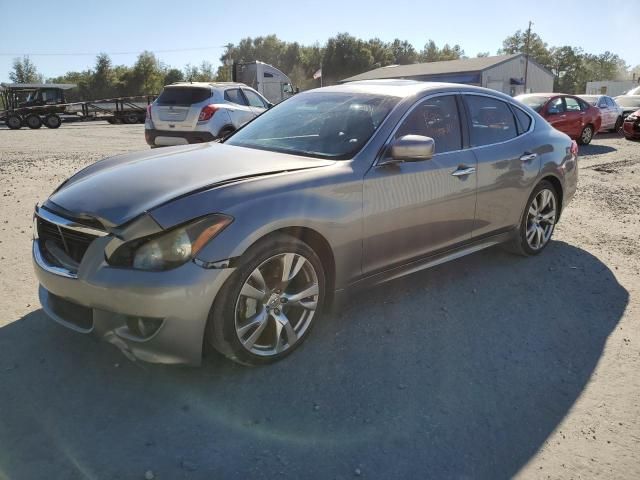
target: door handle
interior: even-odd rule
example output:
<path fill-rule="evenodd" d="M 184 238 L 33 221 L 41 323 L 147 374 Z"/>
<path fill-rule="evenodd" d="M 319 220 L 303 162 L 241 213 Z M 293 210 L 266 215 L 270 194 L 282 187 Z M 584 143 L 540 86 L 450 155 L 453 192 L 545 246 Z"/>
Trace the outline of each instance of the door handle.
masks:
<path fill-rule="evenodd" d="M 520 157 L 520 160 L 523 162 L 527 162 L 535 159 L 536 157 L 537 159 L 537 153 L 526 153 Z"/>
<path fill-rule="evenodd" d="M 475 173 L 476 170 L 475 167 L 461 167 L 454 171 L 451 175 L 457 177 L 471 175 L 469 174 Z"/>

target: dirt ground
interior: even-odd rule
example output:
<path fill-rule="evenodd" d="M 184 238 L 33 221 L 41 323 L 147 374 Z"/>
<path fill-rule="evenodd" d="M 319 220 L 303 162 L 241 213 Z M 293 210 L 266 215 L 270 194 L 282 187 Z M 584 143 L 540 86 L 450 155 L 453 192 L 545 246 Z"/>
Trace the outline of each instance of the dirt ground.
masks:
<path fill-rule="evenodd" d="M 266 368 L 246 369 L 213 355 L 200 369 L 131 363 L 111 346 L 65 329 L 48 320 L 37 303 L 37 285 L 30 259 L 32 209 L 64 179 L 83 166 L 109 155 L 146 148 L 141 125 L 65 124 L 58 130 L 0 130 L 0 479 L 99 479 L 320 478 L 449 478 L 640 479 L 640 145 L 610 134 L 597 137 L 591 146 L 581 148 L 579 193 L 564 213 L 551 245 L 540 257 L 527 259 L 511 256 L 497 247 L 354 296 L 344 310 L 326 317 L 303 348 L 280 363 Z"/>

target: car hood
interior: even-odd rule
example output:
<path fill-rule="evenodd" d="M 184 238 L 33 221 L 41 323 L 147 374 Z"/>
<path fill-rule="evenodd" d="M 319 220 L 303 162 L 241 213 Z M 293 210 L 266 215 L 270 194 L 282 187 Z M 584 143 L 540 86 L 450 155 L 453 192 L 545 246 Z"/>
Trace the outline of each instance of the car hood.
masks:
<path fill-rule="evenodd" d="M 143 213 L 177 198 L 193 192 L 218 186 L 243 179 L 289 171 L 316 168 L 331 165 L 333 161 L 324 160 L 213 143 L 206 143 L 181 147 L 172 147 L 111 157 L 95 163 L 80 171 L 60 186 L 51 196 L 45 205 L 75 218 L 90 218 L 99 220 L 106 228 L 122 225 Z"/>

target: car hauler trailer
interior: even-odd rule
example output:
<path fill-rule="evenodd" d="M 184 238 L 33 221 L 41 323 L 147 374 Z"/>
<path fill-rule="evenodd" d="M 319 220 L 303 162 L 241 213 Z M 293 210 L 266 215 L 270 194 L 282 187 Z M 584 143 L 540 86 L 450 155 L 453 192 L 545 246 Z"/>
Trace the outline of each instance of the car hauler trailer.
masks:
<path fill-rule="evenodd" d="M 0 88 L 0 98 L 3 104 L 0 113 L 0 119 L 11 129 L 18 129 L 24 126 L 34 129 L 40 128 L 43 124 L 49 128 L 58 128 L 62 121 L 80 121 L 105 120 L 111 123 L 145 123 L 147 106 L 155 99 L 155 95 L 148 95 L 95 100 L 76 102 L 66 102 L 65 91 L 75 87 L 75 84 L 9 84 L 1 83 Z"/>
<path fill-rule="evenodd" d="M 292 84 L 291 80 L 282 72 L 271 65 L 258 61 L 251 62 L 233 62 L 232 76 L 233 82 L 243 83 L 253 88 L 263 95 L 269 102 L 276 104 L 297 93 L 297 89 Z"/>

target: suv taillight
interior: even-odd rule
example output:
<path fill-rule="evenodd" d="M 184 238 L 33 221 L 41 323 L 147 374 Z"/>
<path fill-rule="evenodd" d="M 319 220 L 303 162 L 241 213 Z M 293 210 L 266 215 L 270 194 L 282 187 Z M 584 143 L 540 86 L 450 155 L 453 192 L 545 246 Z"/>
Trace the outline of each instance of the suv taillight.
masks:
<path fill-rule="evenodd" d="M 199 122 L 204 121 L 208 121 L 215 113 L 215 112 L 220 108 L 214 105 L 208 105 L 204 107 L 203 107 L 200 113 L 198 120 Z"/>
<path fill-rule="evenodd" d="M 147 107 L 147 119 L 152 120 L 151 108 L 151 104 L 150 103 Z"/>

